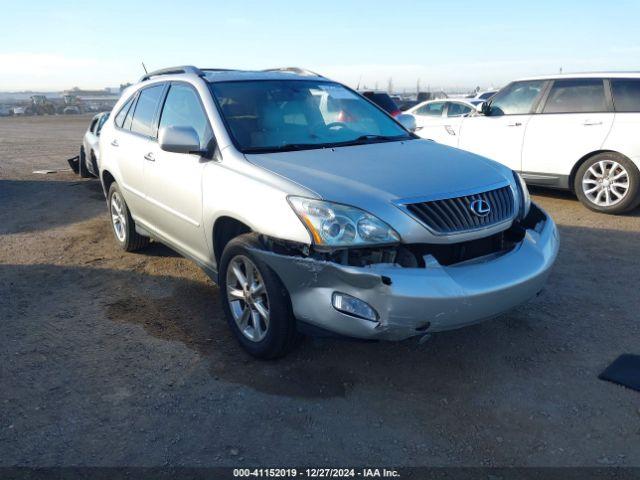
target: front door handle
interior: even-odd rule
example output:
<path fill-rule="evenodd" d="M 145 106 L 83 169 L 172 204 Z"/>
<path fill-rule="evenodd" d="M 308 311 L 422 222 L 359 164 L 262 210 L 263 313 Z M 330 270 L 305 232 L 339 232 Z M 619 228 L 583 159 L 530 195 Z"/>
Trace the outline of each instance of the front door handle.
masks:
<path fill-rule="evenodd" d="M 584 127 L 585 126 L 595 126 L 602 125 L 603 122 L 601 121 L 595 121 L 587 120 L 583 122 Z"/>
<path fill-rule="evenodd" d="M 154 162 L 155 160 L 153 153 L 150 152 L 145 155 L 144 154 L 144 159 L 148 161 Z"/>
<path fill-rule="evenodd" d="M 445 125 L 445 129 L 449 135 L 454 135 L 455 137 L 456 133 L 454 129 L 451 125 Z"/>
<path fill-rule="evenodd" d="M 513 123 L 508 123 L 507 126 L 512 127 L 518 127 L 522 125 L 522 123 L 520 122 L 511 122 Z"/>
<path fill-rule="evenodd" d="M 118 147 L 119 145 L 118 141 L 116 140 L 118 139 L 114 139 L 113 141 L 112 139 L 111 145 L 115 147 Z"/>

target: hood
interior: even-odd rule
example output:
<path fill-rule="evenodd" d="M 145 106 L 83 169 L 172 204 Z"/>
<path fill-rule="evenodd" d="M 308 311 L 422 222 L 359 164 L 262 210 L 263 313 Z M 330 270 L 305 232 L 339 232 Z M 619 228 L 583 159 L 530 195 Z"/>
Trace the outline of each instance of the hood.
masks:
<path fill-rule="evenodd" d="M 425 140 L 415 140 L 379 143 L 365 145 L 265 154 L 249 154 L 245 157 L 252 163 L 297 183 L 315 193 L 325 200 L 358 206 L 360 200 L 377 199 L 387 201 L 422 197 L 443 198 L 469 190 L 481 191 L 485 187 L 491 187 L 498 183 L 505 184 L 511 182 L 511 175 L 506 167 L 471 153 Z"/>

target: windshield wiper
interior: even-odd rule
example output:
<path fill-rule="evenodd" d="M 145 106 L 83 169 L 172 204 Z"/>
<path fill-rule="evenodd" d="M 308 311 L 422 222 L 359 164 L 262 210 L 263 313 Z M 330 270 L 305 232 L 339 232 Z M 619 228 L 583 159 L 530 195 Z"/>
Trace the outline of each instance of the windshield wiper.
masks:
<path fill-rule="evenodd" d="M 274 146 L 256 147 L 248 148 L 243 150 L 244 153 L 260 153 L 281 152 L 314 149 L 326 148 L 328 144 L 302 143 L 293 143 L 292 144 L 278 145 Z"/>
<path fill-rule="evenodd" d="M 391 136 L 387 135 L 367 134 L 358 137 L 352 140 L 341 142 L 334 144 L 337 146 L 341 146 L 358 145 L 362 144 L 382 142 L 387 141 L 392 141 L 404 139 L 411 139 L 411 137 L 407 135 L 395 135 Z"/>
<path fill-rule="evenodd" d="M 330 148 L 335 147 L 358 145 L 388 141 L 402 140 L 408 140 L 413 137 L 402 135 L 390 136 L 371 134 L 366 134 L 351 140 L 341 142 L 321 143 L 294 143 L 281 145 L 247 148 L 242 151 L 247 154 L 258 153 L 271 153 L 293 151 Z"/>

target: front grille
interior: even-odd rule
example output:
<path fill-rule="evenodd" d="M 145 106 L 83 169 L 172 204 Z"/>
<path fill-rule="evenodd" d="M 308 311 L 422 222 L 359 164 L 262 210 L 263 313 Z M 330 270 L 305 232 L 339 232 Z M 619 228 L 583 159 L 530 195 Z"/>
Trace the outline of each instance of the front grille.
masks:
<path fill-rule="evenodd" d="M 491 226 L 508 220 L 514 215 L 514 200 L 511 188 L 508 186 L 477 194 L 405 205 L 409 211 L 436 233 L 445 234 L 462 232 Z M 485 216 L 479 216 L 472 211 L 471 204 L 477 200 L 481 200 L 488 203 L 491 211 Z"/>

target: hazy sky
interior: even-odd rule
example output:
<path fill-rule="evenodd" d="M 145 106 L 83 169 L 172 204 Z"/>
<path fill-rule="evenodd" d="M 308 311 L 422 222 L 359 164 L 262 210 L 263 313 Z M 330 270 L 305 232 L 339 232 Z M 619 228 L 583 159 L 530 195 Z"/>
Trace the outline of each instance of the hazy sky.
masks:
<path fill-rule="evenodd" d="M 640 69 L 640 37 L 637 26 L 640 15 L 640 1 L 480 1 L 333 1 L 239 1 L 183 0 L 179 1 L 115 0 L 96 1 L 0 0 L 2 15 L 0 34 L 0 90 L 83 88 L 114 86 L 126 81 L 134 81 L 143 73 L 140 63 L 143 59 L 150 69 L 190 63 L 200 66 L 252 69 L 292 65 L 306 67 L 353 86 L 361 79 L 362 84 L 386 88 L 390 76 L 397 90 L 414 89 L 419 77 L 423 87 L 495 87 L 520 76 L 572 71 Z"/>

